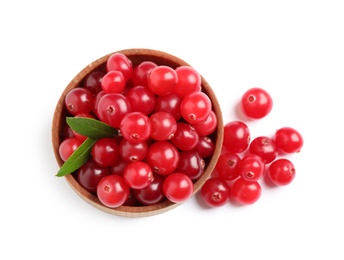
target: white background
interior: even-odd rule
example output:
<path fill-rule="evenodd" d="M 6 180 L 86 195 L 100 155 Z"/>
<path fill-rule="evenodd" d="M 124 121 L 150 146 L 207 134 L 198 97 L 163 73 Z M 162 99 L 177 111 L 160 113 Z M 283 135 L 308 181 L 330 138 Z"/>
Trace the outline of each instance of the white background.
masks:
<path fill-rule="evenodd" d="M 9 259 L 235 259 L 343 259 L 344 223 L 343 116 L 344 108 L 342 90 L 344 86 L 344 7 L 340 1 L 177 1 L 61 1 L 32 1 L 4 1 L 0 2 L 1 144 L 1 170 L 0 259 Z M 246 121 L 250 128 L 252 136 L 271 135 L 279 127 L 290 126 L 299 130 L 305 139 L 304 147 L 300 153 L 290 156 L 298 172 L 293 183 L 283 188 L 270 188 L 264 185 L 261 199 L 255 205 L 238 207 L 231 204 L 215 209 L 206 209 L 196 197 L 167 213 L 147 218 L 127 218 L 115 216 L 95 209 L 76 195 L 63 178 L 55 177 L 58 167 L 52 151 L 51 138 L 51 123 L 55 106 L 61 93 L 73 77 L 89 63 L 108 53 L 126 48 L 150 48 L 168 52 L 186 61 L 198 70 L 210 84 L 218 96 L 225 122 L 238 119 L 237 104 L 244 91 L 256 86 L 266 89 L 273 97 L 274 105 L 271 115 L 258 121 Z"/>

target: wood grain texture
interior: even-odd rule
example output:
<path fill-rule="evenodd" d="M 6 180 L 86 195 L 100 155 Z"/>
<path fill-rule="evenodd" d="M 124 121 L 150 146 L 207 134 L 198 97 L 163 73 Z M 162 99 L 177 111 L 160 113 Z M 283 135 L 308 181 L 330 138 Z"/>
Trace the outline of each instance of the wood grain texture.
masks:
<path fill-rule="evenodd" d="M 173 203 L 167 200 L 155 205 L 147 206 L 121 206 L 114 209 L 106 207 L 100 202 L 98 198 L 81 187 L 71 173 L 64 177 L 72 188 L 80 197 L 93 206 L 98 209 L 114 215 L 126 217 L 145 217 L 163 213 L 176 207 L 182 203 Z M 65 97 L 70 90 L 81 85 L 84 78 L 92 71 L 96 69 L 100 69 L 105 70 L 105 65 L 107 60 L 114 52 L 106 55 L 96 60 L 88 65 L 77 74 L 66 87 L 58 100 L 55 110 L 52 122 L 52 141 L 55 157 L 58 165 L 61 166 L 63 162 L 59 155 L 58 149 L 62 140 L 61 133 L 66 123 L 66 110 L 64 106 L 64 101 Z M 202 83 L 202 91 L 210 97 L 214 111 L 217 116 L 218 124 L 217 128 L 211 137 L 215 144 L 215 149 L 213 154 L 206 162 L 206 168 L 203 174 L 194 184 L 194 194 L 197 193 L 204 183 L 209 177 L 214 169 L 222 148 L 223 134 L 223 121 L 221 109 L 215 94 L 206 80 L 201 75 Z M 126 49 L 115 52 L 125 54 L 132 62 L 134 67 L 144 61 L 150 61 L 154 62 L 158 65 L 166 65 L 175 68 L 182 65 L 190 65 L 181 59 L 165 52 L 148 49 Z"/>

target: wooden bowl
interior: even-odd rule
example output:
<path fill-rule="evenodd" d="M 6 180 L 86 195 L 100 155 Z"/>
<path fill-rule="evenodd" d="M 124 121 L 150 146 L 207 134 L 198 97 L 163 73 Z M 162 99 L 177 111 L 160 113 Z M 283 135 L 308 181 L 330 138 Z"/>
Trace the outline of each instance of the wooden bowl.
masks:
<path fill-rule="evenodd" d="M 172 209 L 182 203 L 174 203 L 167 200 L 154 205 L 146 206 L 122 206 L 115 208 L 109 208 L 103 205 L 96 196 L 82 188 L 71 173 L 64 177 L 77 194 L 84 200 L 98 209 L 111 214 L 127 217 L 143 217 L 150 216 L 162 213 Z M 112 53 L 110 53 L 96 60 L 88 65 L 77 74 L 71 81 L 64 90 L 59 99 L 54 113 L 52 125 L 52 140 L 54 152 L 58 165 L 61 167 L 63 163 L 58 151 L 59 146 L 62 141 L 61 133 L 66 123 L 66 110 L 64 106 L 64 100 L 67 93 L 72 89 L 79 86 L 87 75 L 95 69 L 104 68 L 107 60 Z M 210 86 L 205 79 L 201 75 L 202 83 L 202 91 L 210 97 L 213 106 L 213 110 L 217 116 L 218 124 L 217 128 L 211 136 L 215 144 L 215 149 L 213 155 L 207 159 L 205 171 L 202 175 L 194 184 L 194 195 L 199 190 L 211 174 L 221 153 L 223 137 L 223 121 L 220 106 L 215 94 Z M 182 65 L 190 65 L 184 61 L 170 54 L 160 51 L 148 49 L 124 49 L 126 50 L 115 51 L 126 55 L 132 62 L 134 67 L 143 61 L 151 61 L 159 65 L 166 65 L 175 68 Z"/>

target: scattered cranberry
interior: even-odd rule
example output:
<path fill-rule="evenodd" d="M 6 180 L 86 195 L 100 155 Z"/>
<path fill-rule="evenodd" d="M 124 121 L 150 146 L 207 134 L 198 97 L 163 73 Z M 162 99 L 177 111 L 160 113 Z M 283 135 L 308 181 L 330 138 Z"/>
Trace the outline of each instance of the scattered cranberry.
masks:
<path fill-rule="evenodd" d="M 227 184 L 223 179 L 215 177 L 212 177 L 208 179 L 207 180 L 203 185 L 200 192 L 202 200 L 210 207 L 219 207 L 224 205 L 225 204 L 229 201 L 231 191 L 229 186 Z"/>
<path fill-rule="evenodd" d="M 248 127 L 244 122 L 240 121 L 232 121 L 225 124 L 224 128 L 224 132 L 223 147 L 228 151 L 234 153 L 240 153 L 244 152 L 248 149 L 250 142 L 251 137 L 249 128 Z"/>
<path fill-rule="evenodd" d="M 275 134 L 275 140 L 276 146 L 279 152 L 282 153 L 286 153 L 288 154 L 293 153 L 300 152 L 302 147 L 303 147 L 303 138 L 301 134 L 295 129 L 290 127 L 283 127 L 279 129 L 278 129 Z"/>
<path fill-rule="evenodd" d="M 248 181 L 240 177 L 239 178 L 235 180 L 231 187 L 232 192 L 232 196 L 237 203 L 244 205 L 250 205 L 254 203 L 260 198 L 261 194 L 261 187 L 258 181 Z"/>
<path fill-rule="evenodd" d="M 268 168 L 267 174 L 271 181 L 278 186 L 283 186 L 287 185 L 291 183 L 295 177 L 295 168 L 293 164 L 290 160 L 282 158 L 278 159 L 271 163 L 271 164 Z"/>
<path fill-rule="evenodd" d="M 244 115 L 252 119 L 259 119 L 264 117 L 268 115 L 272 109 L 273 103 L 273 101 L 269 93 L 265 90 L 261 88 L 251 88 L 244 93 L 241 100 L 241 109 Z"/>
<path fill-rule="evenodd" d="M 249 152 L 252 154 L 258 155 L 263 161 L 266 164 L 268 164 L 275 160 L 277 156 L 277 149 L 275 143 L 275 141 L 271 138 L 264 136 L 260 136 L 255 138 L 251 141 L 251 142 L 249 146 Z"/>
<path fill-rule="evenodd" d="M 239 175 L 238 166 L 241 160 L 240 156 L 238 154 L 229 152 L 225 152 L 220 155 L 216 165 L 215 168 L 216 173 L 219 178 L 225 181 L 232 181 L 239 177 Z"/>
<path fill-rule="evenodd" d="M 247 154 L 242 158 L 238 164 L 238 169 L 237 169 L 239 174 L 244 180 L 251 181 L 256 181 L 260 180 L 263 176 L 265 172 L 265 165 L 261 158 L 259 156 L 252 154 Z"/>

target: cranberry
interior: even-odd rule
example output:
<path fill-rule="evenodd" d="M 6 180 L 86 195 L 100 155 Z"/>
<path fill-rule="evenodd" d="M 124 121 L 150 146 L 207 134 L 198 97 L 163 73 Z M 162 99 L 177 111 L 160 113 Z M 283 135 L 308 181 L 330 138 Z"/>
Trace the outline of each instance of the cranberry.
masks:
<path fill-rule="evenodd" d="M 251 140 L 249 139 L 251 138 L 250 131 L 248 127 L 244 122 L 240 121 L 231 121 L 224 125 L 224 130 L 223 145 L 226 150 L 233 153 L 240 153 L 245 152 L 248 148 Z"/>
<path fill-rule="evenodd" d="M 180 203 L 185 201 L 191 197 L 193 193 L 193 184 L 191 179 L 185 174 L 177 172 L 170 174 L 165 178 L 163 185 L 163 191 L 165 196 L 171 201 L 175 203 Z"/>
<path fill-rule="evenodd" d="M 119 128 L 122 119 L 125 115 L 131 111 L 130 106 L 129 100 L 123 95 L 118 93 L 113 93 L 109 94 L 106 94 L 99 100 L 98 105 L 96 110 L 100 120 L 106 123 L 115 128 Z"/>
<path fill-rule="evenodd" d="M 178 81 L 178 76 L 175 70 L 172 68 L 168 66 L 162 65 L 160 65 L 156 67 L 151 69 L 148 74 L 147 80 L 148 86 L 152 92 L 158 95 L 164 95 L 172 93 L 172 92 L 176 86 Z"/>
<path fill-rule="evenodd" d="M 133 72 L 133 68 L 131 60 L 125 55 L 121 53 L 113 53 L 108 59 L 106 65 L 107 71 L 118 71 L 122 73 L 126 81 L 127 81 L 130 79 L 131 79 Z"/>
<path fill-rule="evenodd" d="M 225 181 L 219 178 L 213 177 L 207 180 L 202 187 L 200 192 L 202 200 L 210 207 L 218 207 L 222 206 L 228 202 L 230 197 L 230 188 Z"/>
<path fill-rule="evenodd" d="M 122 177 L 118 175 L 108 175 L 104 177 L 103 177 L 98 184 L 97 189 L 97 196 L 102 204 L 103 204 L 108 207 L 112 208 L 116 208 L 124 204 L 127 200 L 130 194 L 130 189 L 123 178 L 124 177 Z"/>
<path fill-rule="evenodd" d="M 73 89 L 68 92 L 65 98 L 65 105 L 69 113 L 73 115 L 79 114 L 82 113 L 89 113 L 93 110 L 94 104 L 94 98 L 95 100 L 93 93 L 89 90 L 85 88 L 78 87 Z"/>
<path fill-rule="evenodd" d="M 152 168 L 154 173 L 160 174 L 162 175 L 166 175 L 170 174 L 175 171 L 179 163 L 179 151 L 174 145 L 169 142 L 165 141 L 160 141 L 153 143 L 149 146 L 146 158 L 146 160 Z"/>
<path fill-rule="evenodd" d="M 109 167 L 105 167 L 98 165 L 92 158 L 89 160 L 83 165 L 78 169 L 77 173 L 76 178 L 79 183 L 83 188 L 92 193 L 96 193 L 97 187 L 100 180 L 105 176 L 109 175 L 110 171 Z"/>
<path fill-rule="evenodd" d="M 153 181 L 149 183 L 146 187 L 139 189 L 133 189 L 133 193 L 137 200 L 143 204 L 146 205 L 153 205 L 158 203 L 162 201 L 165 197 L 164 193 L 163 192 L 163 186 L 164 178 L 160 175 L 155 175 Z"/>
<path fill-rule="evenodd" d="M 59 154 L 62 160 L 65 161 L 70 157 L 77 148 L 81 145 L 83 141 L 75 137 L 71 137 L 64 139 L 61 143 L 59 147 Z"/>

